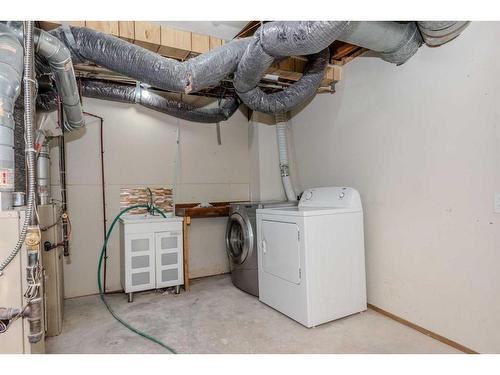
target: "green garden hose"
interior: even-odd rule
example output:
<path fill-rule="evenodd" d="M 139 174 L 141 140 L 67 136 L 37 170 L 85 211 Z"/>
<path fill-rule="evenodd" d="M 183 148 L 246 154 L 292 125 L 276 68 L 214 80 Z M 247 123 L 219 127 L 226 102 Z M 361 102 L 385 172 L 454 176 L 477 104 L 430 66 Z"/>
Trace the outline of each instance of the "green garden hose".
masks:
<path fill-rule="evenodd" d="M 97 274 L 97 279 L 100 297 L 107 309 L 114 318 L 125 327 L 136 334 L 161 346 L 169 351 L 173 354 L 176 354 L 176 351 L 170 347 L 159 340 L 135 328 L 126 322 L 117 315 L 113 310 L 106 300 L 101 281 L 101 269 L 105 251 L 111 234 L 114 227 L 117 222 L 122 215 L 131 210 L 137 208 L 146 208 L 150 209 L 150 206 L 143 204 L 137 204 L 129 207 L 121 211 L 114 219 L 111 225 L 106 234 L 99 258 Z M 154 211 L 158 212 L 161 216 L 165 218 L 166 216 L 163 211 L 153 206 Z"/>

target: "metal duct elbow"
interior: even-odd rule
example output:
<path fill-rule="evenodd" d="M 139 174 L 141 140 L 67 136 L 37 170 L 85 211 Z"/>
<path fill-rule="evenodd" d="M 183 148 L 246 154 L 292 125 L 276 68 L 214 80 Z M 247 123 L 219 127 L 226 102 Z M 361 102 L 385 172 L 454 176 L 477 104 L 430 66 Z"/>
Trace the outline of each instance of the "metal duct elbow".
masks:
<path fill-rule="evenodd" d="M 10 209 L 12 204 L 12 193 L 14 189 L 14 173 L 15 167 L 14 158 L 14 130 L 15 126 L 13 114 L 16 100 L 19 95 L 22 77 L 23 67 L 23 48 L 15 36 L 9 29 L 0 24 L 0 211 Z"/>
<path fill-rule="evenodd" d="M 65 121 L 64 126 L 66 131 L 72 131 L 82 127 L 85 125 L 79 94 L 70 52 L 62 42 L 43 30 L 35 29 L 35 36 L 36 53 L 44 57 L 47 61 L 54 75 L 60 99 L 62 103 L 65 116 Z"/>
<path fill-rule="evenodd" d="M 418 27 L 423 38 L 425 42 L 428 46 L 433 47 L 440 46 L 454 39 L 461 34 L 464 29 L 467 28 L 470 23 L 469 21 L 418 21 Z"/>

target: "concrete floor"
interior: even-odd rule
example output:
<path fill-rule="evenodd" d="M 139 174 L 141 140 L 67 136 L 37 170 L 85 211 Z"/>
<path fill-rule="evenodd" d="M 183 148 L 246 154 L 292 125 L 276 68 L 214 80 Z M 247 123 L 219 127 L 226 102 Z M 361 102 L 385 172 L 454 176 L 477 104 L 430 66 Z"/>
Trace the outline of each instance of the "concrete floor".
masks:
<path fill-rule="evenodd" d="M 454 349 L 371 310 L 313 328 L 308 329 L 258 301 L 258 299 L 239 290 L 232 285 L 228 274 L 193 281 L 190 292 L 177 295 L 154 292 L 136 293 L 134 303 L 128 304 L 124 294 L 109 295 L 108 299 L 117 314 L 139 329 L 161 340 L 176 349 L 178 353 L 458 353 Z M 46 339 L 47 353 L 165 353 L 164 349 L 130 332 L 113 319 L 97 295 L 66 300 L 63 332 L 60 336 Z"/>

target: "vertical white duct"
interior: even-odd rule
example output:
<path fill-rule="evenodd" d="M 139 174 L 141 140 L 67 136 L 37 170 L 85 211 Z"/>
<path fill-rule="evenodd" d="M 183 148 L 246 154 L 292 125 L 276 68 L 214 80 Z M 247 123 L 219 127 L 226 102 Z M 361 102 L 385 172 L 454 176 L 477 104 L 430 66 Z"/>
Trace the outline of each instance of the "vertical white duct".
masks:
<path fill-rule="evenodd" d="M 293 187 L 289 172 L 288 149 L 287 144 L 286 125 L 287 117 L 286 113 L 278 113 L 275 115 L 276 123 L 276 130 L 279 156 L 280 170 L 282 181 L 286 196 L 288 201 L 297 201 L 297 195 Z"/>
<path fill-rule="evenodd" d="M 20 88 L 23 68 L 23 48 L 14 35 L 4 26 L 0 26 L 0 211 L 12 209 L 12 193 L 14 189 L 14 130 L 15 126 L 13 114 L 14 112 L 14 104 L 20 92 Z"/>

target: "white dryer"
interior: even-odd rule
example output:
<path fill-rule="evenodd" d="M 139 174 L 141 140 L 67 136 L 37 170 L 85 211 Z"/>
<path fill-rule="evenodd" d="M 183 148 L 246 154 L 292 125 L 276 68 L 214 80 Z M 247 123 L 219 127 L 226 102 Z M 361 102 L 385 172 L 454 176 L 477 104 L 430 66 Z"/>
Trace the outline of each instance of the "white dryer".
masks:
<path fill-rule="evenodd" d="M 311 327 L 366 310 L 366 290 L 363 217 L 360 195 L 355 189 L 344 187 L 326 187 L 305 190 L 297 207 L 285 207 L 257 209 L 257 226 L 259 293 L 259 300 L 302 324 L 307 327 Z"/>

